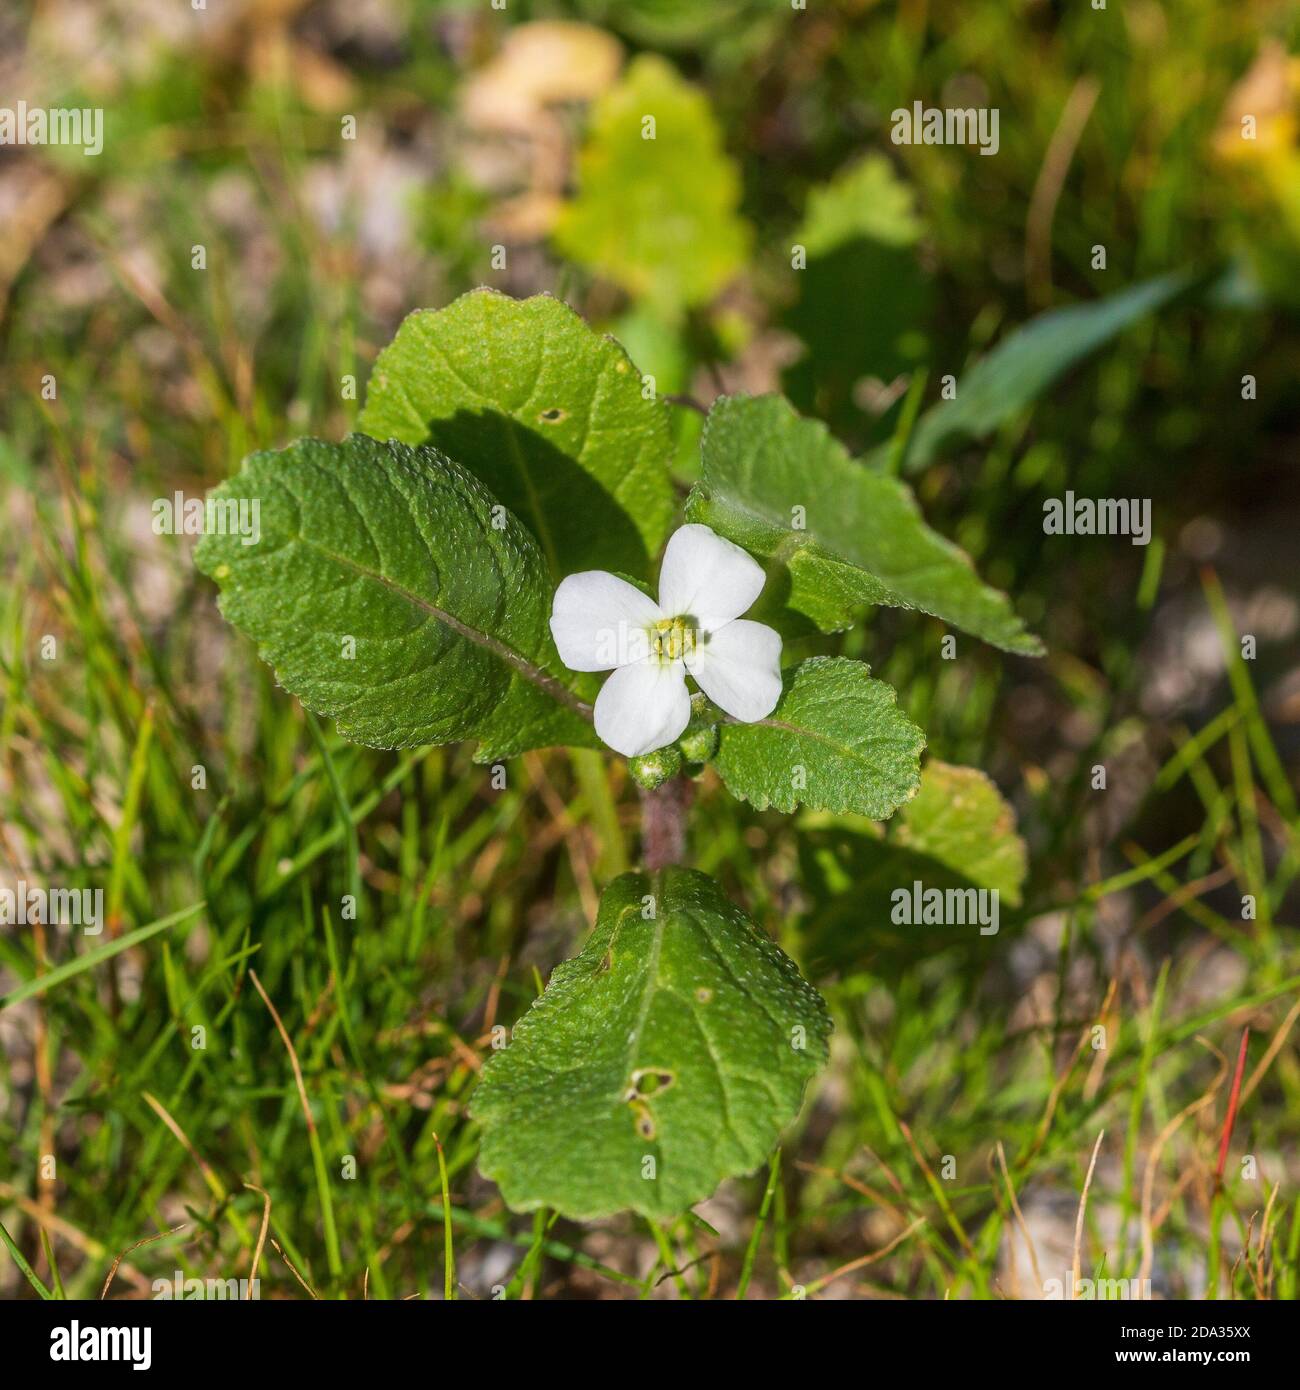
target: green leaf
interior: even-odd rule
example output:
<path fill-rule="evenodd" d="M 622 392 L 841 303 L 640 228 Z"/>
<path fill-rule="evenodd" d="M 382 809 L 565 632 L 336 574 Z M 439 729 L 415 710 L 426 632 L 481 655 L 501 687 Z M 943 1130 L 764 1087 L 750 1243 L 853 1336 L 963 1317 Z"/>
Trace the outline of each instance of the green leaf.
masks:
<path fill-rule="evenodd" d="M 846 658 L 814 657 L 784 675 L 785 689 L 771 717 L 753 724 L 723 723 L 714 764 L 730 792 L 761 810 L 771 806 L 788 814 L 801 804 L 819 810 L 856 813 L 882 820 L 915 794 L 919 779 L 919 756 L 925 745 L 924 735 L 897 706 L 895 692 L 889 685 L 870 678 L 868 666 Z"/>
<path fill-rule="evenodd" d="M 487 1063 L 472 1102 L 472 1113 L 484 1129 L 478 1164 L 515 1211 L 547 1206 L 575 1219 L 594 1219 L 628 1208 L 655 1219 L 669 1218 L 711 1195 L 723 1178 L 752 1171 L 767 1159 L 780 1131 L 796 1114 L 806 1083 L 826 1058 L 830 1021 L 822 1000 L 778 947 L 702 873 L 670 868 L 660 875 L 624 874 L 605 889 L 594 932 L 579 956 L 557 967 L 545 992 L 515 1027 L 511 1044 Z"/>
<path fill-rule="evenodd" d="M 240 534 L 205 534 L 196 549 L 197 566 L 219 583 L 223 615 L 254 640 L 281 684 L 313 711 L 336 719 L 341 734 L 361 744 L 390 748 L 478 738 L 480 762 L 551 744 L 597 746 L 589 711 L 555 652 L 548 625 L 552 586 L 535 541 L 518 520 L 500 507 L 479 481 L 431 447 L 414 448 L 353 435 L 341 445 L 303 439 L 283 451 L 250 455 L 240 473 L 209 494 L 217 503 L 259 505 L 261 540 L 246 546 Z"/>
<path fill-rule="evenodd" d="M 880 604 L 920 610 L 1006 650 L 1033 656 L 1043 650 L 1038 640 L 1026 631 L 1005 595 L 982 584 L 965 553 L 927 527 L 908 486 L 856 463 L 820 422 L 799 417 L 783 397 L 720 397 L 709 414 L 703 441 L 703 476 L 688 498 L 687 519 L 703 523 L 767 562 L 769 581 L 760 615 L 781 623 L 780 609 L 808 620 L 824 632 L 849 627 L 865 604 Z"/>
<path fill-rule="evenodd" d="M 871 154 L 836 174 L 827 184 L 811 190 L 802 224 L 794 241 L 804 246 L 810 257 L 825 255 L 862 237 L 892 246 L 913 246 L 924 229 L 916 210 L 915 191 L 898 176 L 889 160 L 881 154 Z"/>
<path fill-rule="evenodd" d="M 358 426 L 369 436 L 412 444 L 432 443 L 480 479 L 497 499 L 522 519 L 537 538 L 555 579 L 591 567 L 643 572 L 665 538 L 675 504 L 667 468 L 673 448 L 665 406 L 643 397 L 641 376 L 617 342 L 592 330 L 569 307 L 545 294 L 520 301 L 483 288 L 464 295 L 442 310 L 419 310 L 406 317 L 393 342 L 377 358 Z"/>
<path fill-rule="evenodd" d="M 891 841 L 943 865 L 976 886 L 997 890 L 1007 906 L 1019 906 L 1026 869 L 1026 845 L 1017 833 L 1014 812 L 991 779 L 979 769 L 948 764 L 931 759 L 922 772 L 920 790 L 891 827 Z"/>
<path fill-rule="evenodd" d="M 922 773 L 920 791 L 885 828 L 859 817 L 806 813 L 799 818 L 799 877 L 809 906 L 799 925 L 800 947 L 814 974 L 864 968 L 885 976 L 903 975 L 944 952 L 987 956 L 997 936 L 984 929 L 1018 930 L 1027 851 L 1015 828 L 1014 813 L 985 773 L 930 760 Z M 896 917 L 897 895 L 901 889 L 910 899 L 917 882 L 925 890 L 962 893 L 963 909 L 941 923 Z M 996 901 L 977 897 L 981 889 L 994 890 Z"/>
<path fill-rule="evenodd" d="M 941 953 L 982 954 L 985 963 L 998 937 L 981 935 L 978 926 L 894 922 L 895 894 L 901 889 L 910 893 L 915 882 L 945 891 L 978 887 L 939 863 L 882 837 L 876 827 L 871 832 L 845 824 L 826 826 L 801 824 L 797 844 L 800 884 L 808 907 L 799 923 L 800 950 L 814 979 L 831 973 L 869 970 L 883 979 L 900 978 L 931 965 Z"/>
<path fill-rule="evenodd" d="M 0 1223 L 0 1238 L 21 1272 L 41 1299 L 47 1301 L 55 1300 L 57 1295 L 41 1281 L 23 1255 L 21 1250 L 4 1226 Z"/>
<path fill-rule="evenodd" d="M 807 250 L 807 265 L 794 277 L 799 297 L 784 313 L 783 325 L 803 342 L 805 351 L 783 373 L 784 391 L 802 412 L 820 417 L 837 429 L 859 432 L 868 421 L 860 387 L 873 378 L 886 384 L 915 368 L 928 353 L 924 328 L 932 296 L 930 279 L 921 266 L 914 246 L 922 231 L 912 188 L 900 179 L 884 155 L 871 154 L 810 193 L 804 220 L 793 240 Z"/>
<path fill-rule="evenodd" d="M 906 455 L 905 468 L 915 472 L 926 466 L 946 444 L 983 437 L 1027 407 L 1073 366 L 1148 313 L 1167 303 L 1191 282 L 1185 273 L 1172 273 L 1139 284 L 1113 296 L 1044 313 L 1011 334 L 971 367 L 958 381 L 956 398 L 933 406 L 919 419 Z"/>
<path fill-rule="evenodd" d="M 577 161 L 578 196 L 562 209 L 554 235 L 561 253 L 603 275 L 635 297 L 649 299 L 662 314 L 708 302 L 745 262 L 750 242 L 749 228 L 738 216 L 741 186 L 738 170 L 723 151 L 721 135 L 704 94 L 681 79 L 671 65 L 656 55 L 635 58 L 619 85 L 605 94 L 594 108 L 588 137 Z M 648 138 L 647 117 L 654 120 L 653 138 Z"/>
<path fill-rule="evenodd" d="M 922 791 L 888 826 L 887 831 L 859 817 L 801 816 L 798 836 L 799 878 L 809 906 L 798 926 L 801 952 L 816 975 L 868 968 L 883 977 L 901 977 L 947 952 L 987 960 L 1001 933 L 1019 931 L 1026 849 L 1016 833 L 1010 810 L 977 770 L 930 763 L 922 776 Z M 917 883 L 925 891 L 962 894 L 962 908 L 938 922 L 915 921 L 913 912 L 896 916 L 900 889 L 911 901 Z M 948 794 L 960 804 L 946 813 L 942 801 Z M 992 890 L 998 897 L 979 899 L 980 890 Z M 991 842 L 981 847 L 981 834 Z"/>
<path fill-rule="evenodd" d="M 583 14 L 604 26 L 627 34 L 641 43 L 658 47 L 680 47 L 696 45 L 738 21 L 753 4 L 753 0 L 712 0 L 706 5 L 697 0 L 578 0 Z"/>

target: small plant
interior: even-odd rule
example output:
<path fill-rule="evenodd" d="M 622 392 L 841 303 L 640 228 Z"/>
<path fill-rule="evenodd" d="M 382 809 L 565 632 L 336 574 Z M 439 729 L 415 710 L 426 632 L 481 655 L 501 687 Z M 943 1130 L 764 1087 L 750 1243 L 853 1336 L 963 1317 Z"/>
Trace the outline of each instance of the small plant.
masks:
<path fill-rule="evenodd" d="M 670 475 L 671 413 L 614 340 L 596 334 L 558 300 L 473 291 L 442 310 L 413 313 L 377 361 L 358 432 L 339 445 L 310 439 L 251 457 L 214 498 L 260 505 L 261 543 L 208 533 L 195 556 L 219 586 L 224 616 L 253 640 L 283 686 L 354 741 L 381 749 L 475 740 L 477 762 L 496 764 L 542 746 L 608 747 L 629 758 L 643 799 L 643 871 L 623 874 L 605 888 L 593 934 L 578 957 L 560 966 L 505 1048 L 486 1065 L 471 1105 L 483 1131 L 479 1165 L 518 1211 L 545 1205 L 578 1219 L 629 1209 L 667 1219 L 764 1161 L 826 1054 L 831 1022 L 822 999 L 778 946 L 705 875 L 684 866 L 690 781 L 711 769 L 732 795 L 757 807 L 886 818 L 913 803 L 896 844 L 979 880 L 1014 839 L 996 792 L 974 771 L 931 765 L 922 789 L 923 735 L 863 662 L 833 655 L 782 663 L 783 639 L 849 629 L 869 604 L 915 609 L 1014 653 L 1039 652 L 1005 597 L 981 583 L 963 554 L 927 528 L 907 486 L 877 467 L 851 459 L 821 423 L 801 417 L 783 397 L 719 397 L 707 414 L 698 479 L 681 507 Z M 656 598 L 647 584 L 662 550 Z"/>

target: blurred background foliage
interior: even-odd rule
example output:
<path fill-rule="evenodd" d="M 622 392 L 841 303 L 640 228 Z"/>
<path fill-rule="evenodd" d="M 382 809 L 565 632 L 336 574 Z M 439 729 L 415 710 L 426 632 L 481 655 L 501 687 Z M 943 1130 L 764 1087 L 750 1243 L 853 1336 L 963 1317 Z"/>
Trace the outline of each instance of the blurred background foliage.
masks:
<path fill-rule="evenodd" d="M 575 0 L 571 3 L 400 0 L 43 0 L 0 10 L 0 92 L 33 105 L 103 107 L 105 150 L 0 149 L 0 449 L 7 584 L 0 621 L 4 873 L 105 889 L 111 942 L 203 899 L 204 912 L 0 1010 L 0 1217 L 42 1287 L 95 1292 L 115 1254 L 159 1230 L 186 1228 L 124 1261 L 115 1291 L 140 1296 L 160 1274 L 247 1274 L 268 1194 L 267 1297 L 441 1292 L 448 1219 L 461 1295 L 598 1296 L 1025 1296 L 1069 1266 L 1082 1172 L 1102 1127 L 1084 1263 L 1117 1278 L 1147 1272 L 1160 1295 L 1294 1296 L 1299 1246 L 1295 767 L 1300 719 L 1296 380 L 1300 374 L 1300 21 L 1284 3 L 869 3 L 865 0 Z M 1047 642 L 1044 661 L 1010 659 L 965 638 L 946 661 L 937 622 L 883 610 L 852 635 L 797 644 L 867 658 L 928 734 L 934 757 L 987 771 L 1018 818 L 1029 873 L 996 938 L 899 930 L 887 918 L 901 855 L 941 872 L 903 826 L 752 814 L 707 778 L 698 786 L 692 850 L 828 992 L 837 1021 L 832 1060 L 771 1178 L 738 1182 L 666 1232 L 625 1218 L 591 1229 L 509 1214 L 476 1172 L 464 1102 L 497 1023 L 511 1021 L 590 926 L 599 885 L 636 857 L 637 802 L 621 768 L 592 754 L 525 756 L 499 791 L 461 749 L 391 756 L 336 745 L 222 626 L 184 538 L 151 533 L 150 501 L 215 484 L 250 450 L 353 426 L 371 361 L 405 315 L 481 283 L 519 296 L 548 290 L 621 339 L 664 397 L 783 390 L 877 468 L 906 468 L 930 523 L 961 544 Z M 942 432 L 926 410 L 1025 323 L 1156 284 L 1145 313 L 1111 307 L 1086 356 L 1080 319 L 1066 317 L 1002 363 L 994 409 L 976 427 Z M 1153 499 L 1153 544 L 1043 535 L 1041 504 L 1064 493 Z M 890 111 L 914 103 L 1000 109 L 1000 151 L 890 143 Z M 64 931 L 0 928 L 0 991 L 20 989 L 87 948 Z M 1254 1039 L 1226 1183 L 1214 1179 L 1230 1063 L 1245 1025 Z M 696 475 L 699 416 L 674 406 L 679 482 Z M 303 1095 L 251 971 L 275 1003 L 303 1070 Z M 656 113 L 656 142 L 628 139 L 627 112 Z M 33 1294 L 14 1263 L 1 1263 L 0 1291 Z M 355 922 L 337 912 L 352 887 L 363 905 Z"/>

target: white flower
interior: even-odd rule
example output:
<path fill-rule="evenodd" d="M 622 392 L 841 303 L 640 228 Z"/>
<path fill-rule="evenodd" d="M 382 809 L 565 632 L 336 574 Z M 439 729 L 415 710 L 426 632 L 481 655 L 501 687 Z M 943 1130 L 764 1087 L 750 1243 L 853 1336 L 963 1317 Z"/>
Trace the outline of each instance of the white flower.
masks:
<path fill-rule="evenodd" d="M 676 741 L 690 721 L 690 700 L 685 678 L 688 671 L 711 701 L 740 722 L 754 722 L 769 715 L 781 696 L 781 638 L 771 627 L 739 618 L 757 600 L 766 578 L 761 567 L 743 550 L 699 523 L 681 527 L 669 540 L 661 567 L 658 603 L 621 578 L 604 571 L 588 571 L 565 577 L 556 591 L 550 625 L 561 660 L 575 671 L 613 670 L 594 703 L 595 731 L 607 745 L 628 757 L 639 756 Z"/>

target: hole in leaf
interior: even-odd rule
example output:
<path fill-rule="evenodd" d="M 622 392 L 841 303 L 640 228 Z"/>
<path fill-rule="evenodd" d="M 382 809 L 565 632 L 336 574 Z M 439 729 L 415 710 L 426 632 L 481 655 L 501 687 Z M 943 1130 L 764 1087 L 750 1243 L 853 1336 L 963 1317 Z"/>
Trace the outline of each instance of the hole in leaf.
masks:
<path fill-rule="evenodd" d="M 629 1090 L 629 1098 L 651 1096 L 670 1087 L 675 1082 L 675 1074 L 668 1070 L 657 1068 L 643 1068 L 632 1073 Z"/>
<path fill-rule="evenodd" d="M 539 420 L 548 423 L 556 423 L 561 421 L 567 417 L 567 412 L 558 407 L 554 407 L 540 413 Z"/>

